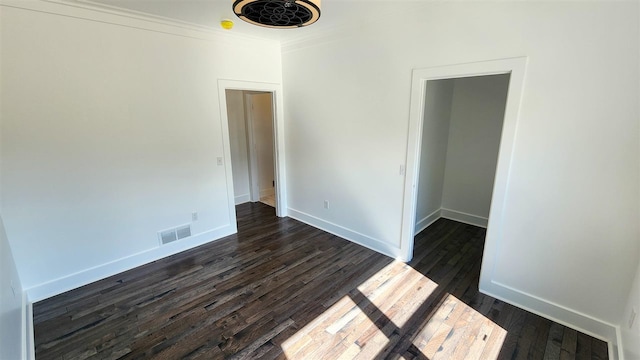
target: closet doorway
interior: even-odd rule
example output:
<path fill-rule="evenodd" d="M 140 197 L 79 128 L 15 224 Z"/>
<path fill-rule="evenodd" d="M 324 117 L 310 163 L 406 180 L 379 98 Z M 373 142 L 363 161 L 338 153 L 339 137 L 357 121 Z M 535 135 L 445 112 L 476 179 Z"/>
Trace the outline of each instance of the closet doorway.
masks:
<path fill-rule="evenodd" d="M 505 59 L 420 69 L 413 70 L 401 242 L 399 259 L 407 262 L 413 257 L 414 235 L 439 218 L 443 217 L 487 228 L 480 280 L 481 292 L 491 292 L 491 281 L 496 254 L 499 249 L 504 216 L 504 205 L 506 197 L 526 65 L 526 58 Z"/>
<path fill-rule="evenodd" d="M 441 217 L 481 227 L 487 228 L 490 206 L 504 116 L 510 74 L 493 75 L 435 80 L 427 81 L 426 88 L 416 203 L 416 220 L 415 235 Z"/>

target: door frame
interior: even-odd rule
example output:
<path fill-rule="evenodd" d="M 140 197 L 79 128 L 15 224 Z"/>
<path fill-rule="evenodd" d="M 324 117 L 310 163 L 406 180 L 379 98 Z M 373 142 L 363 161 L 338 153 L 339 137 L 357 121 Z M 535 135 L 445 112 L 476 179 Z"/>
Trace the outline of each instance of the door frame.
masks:
<path fill-rule="evenodd" d="M 490 289 L 497 252 L 500 247 L 510 171 L 512 161 L 524 83 L 527 57 L 512 58 L 416 69 L 412 73 L 410 116 L 408 134 L 405 183 L 404 188 L 402 226 L 401 231 L 400 260 L 407 262 L 413 257 L 417 199 L 417 188 L 419 172 L 426 90 L 426 81 L 503 74 L 510 74 L 503 125 L 489 216 L 480 279 L 480 289 Z"/>
<path fill-rule="evenodd" d="M 218 79 L 218 91 L 220 107 L 223 138 L 223 150 L 224 154 L 230 218 L 235 220 L 236 219 L 231 158 L 229 132 L 229 122 L 226 101 L 226 90 L 237 90 L 267 92 L 272 94 L 274 145 L 275 179 L 276 203 L 276 216 L 280 217 L 284 217 L 288 216 L 286 186 L 286 169 L 283 102 L 282 93 L 282 84 L 245 81 L 240 80 Z"/>

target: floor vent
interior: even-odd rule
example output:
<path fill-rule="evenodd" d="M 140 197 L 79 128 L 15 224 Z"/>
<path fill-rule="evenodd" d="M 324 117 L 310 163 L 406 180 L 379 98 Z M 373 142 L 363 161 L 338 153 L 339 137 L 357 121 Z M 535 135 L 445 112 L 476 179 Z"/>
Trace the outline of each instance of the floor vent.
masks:
<path fill-rule="evenodd" d="M 163 245 L 172 242 L 185 238 L 190 237 L 191 235 L 191 225 L 190 224 L 179 226 L 175 228 L 162 231 L 158 232 L 158 236 L 161 244 Z"/>

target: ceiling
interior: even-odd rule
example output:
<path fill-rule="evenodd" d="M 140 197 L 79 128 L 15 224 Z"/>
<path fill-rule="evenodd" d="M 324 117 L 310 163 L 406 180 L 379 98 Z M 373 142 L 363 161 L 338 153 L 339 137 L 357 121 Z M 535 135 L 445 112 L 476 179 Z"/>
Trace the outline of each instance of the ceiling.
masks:
<path fill-rule="evenodd" d="M 360 0 L 322 0 L 321 17 L 316 23 L 304 28 L 288 29 L 272 29 L 251 25 L 237 18 L 232 11 L 233 0 L 69 0 L 78 3 L 159 18 L 185 23 L 194 26 L 223 31 L 220 26 L 220 21 L 225 18 L 233 20 L 235 24 L 231 32 L 242 35 L 286 42 L 312 37 L 325 32 L 334 31 L 342 27 L 350 27 L 372 22 L 384 22 L 395 16 L 399 16 L 415 7 L 425 3 L 427 1 L 410 1 L 392 0 L 382 1 Z"/>

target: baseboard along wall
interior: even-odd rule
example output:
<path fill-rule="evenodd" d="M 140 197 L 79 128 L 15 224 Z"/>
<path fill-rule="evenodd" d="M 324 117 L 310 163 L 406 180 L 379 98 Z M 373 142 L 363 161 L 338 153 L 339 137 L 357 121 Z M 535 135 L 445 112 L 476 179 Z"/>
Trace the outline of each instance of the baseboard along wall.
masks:
<path fill-rule="evenodd" d="M 396 259 L 400 257 L 400 250 L 399 246 L 395 246 L 369 236 L 362 234 L 358 232 L 341 226 L 324 220 L 309 214 L 288 207 L 288 216 L 292 218 L 322 230 L 370 249 L 393 258 Z"/>
<path fill-rule="evenodd" d="M 620 350 L 619 331 L 618 326 L 609 323 L 591 316 L 569 308 L 535 296 L 501 283 L 492 280 L 486 283 L 481 282 L 479 288 L 480 292 L 506 302 L 510 304 L 583 333 L 607 342 L 609 351 L 609 358 L 612 360 L 624 360 L 624 356 Z"/>
<path fill-rule="evenodd" d="M 489 284 L 480 283 L 480 291 L 485 294 L 540 316 L 604 341 L 608 342 L 609 358 L 613 360 L 625 360 L 621 347 L 619 327 L 566 307 L 554 303 L 492 280 Z M 444 208 L 440 208 L 422 219 L 418 220 L 415 227 L 415 234 L 417 234 L 439 219 L 444 218 L 480 227 L 487 228 L 488 218 Z"/>
<path fill-rule="evenodd" d="M 235 196 L 235 205 L 237 205 L 249 202 L 251 201 L 250 194 L 242 194 L 244 195 Z"/>
<path fill-rule="evenodd" d="M 234 221 L 233 225 L 228 225 L 173 242 L 107 263 L 88 269 L 45 283 L 26 289 L 27 299 L 29 303 L 34 303 L 65 292 L 117 274 L 154 261 L 179 253 L 222 238 L 237 232 L 237 228 Z"/>
<path fill-rule="evenodd" d="M 487 228 L 488 218 L 454 210 L 443 208 L 441 208 L 434 211 L 425 217 L 417 221 L 415 227 L 415 234 L 419 233 L 439 219 L 444 218 L 467 224 L 473 225 L 478 227 Z"/>

